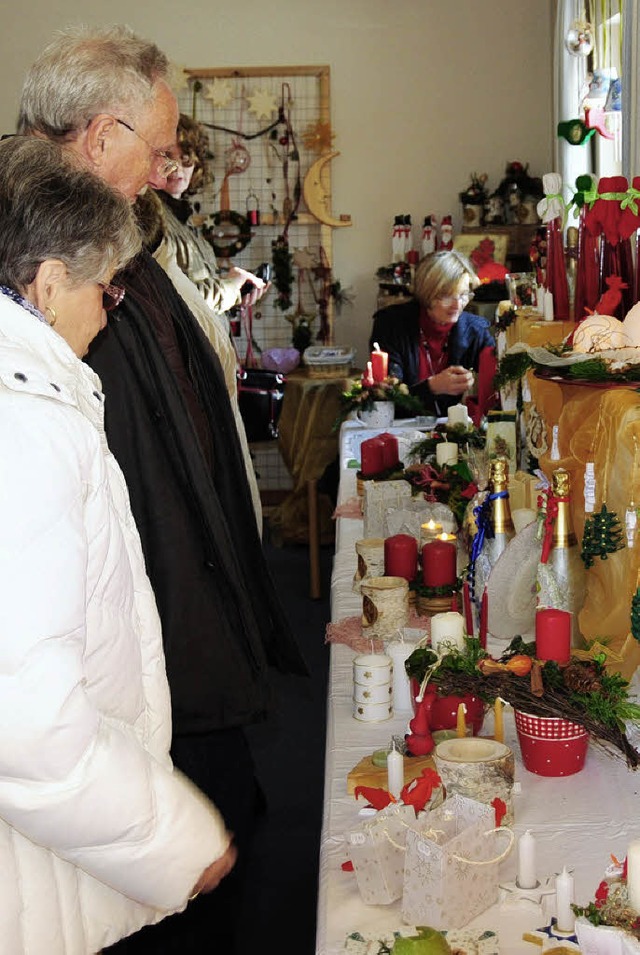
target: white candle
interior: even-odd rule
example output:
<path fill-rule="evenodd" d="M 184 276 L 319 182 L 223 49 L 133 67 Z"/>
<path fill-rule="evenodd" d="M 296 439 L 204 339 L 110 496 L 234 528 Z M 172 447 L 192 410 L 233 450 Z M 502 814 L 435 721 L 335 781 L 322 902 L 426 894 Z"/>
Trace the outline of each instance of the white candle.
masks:
<path fill-rule="evenodd" d="M 392 695 L 394 712 L 403 713 L 413 712 L 410 682 L 405 667 L 405 662 L 415 649 L 415 645 L 407 642 L 395 641 L 387 645 L 386 653 L 391 658 L 393 671 L 392 676 Z"/>
<path fill-rule="evenodd" d="M 573 901 L 574 891 L 574 880 L 564 867 L 562 873 L 556 877 L 556 927 L 559 931 L 567 933 L 572 933 L 574 928 L 575 918 L 571 905 Z"/>
<path fill-rule="evenodd" d="M 395 742 L 387 756 L 388 791 L 395 799 L 399 799 L 402 790 L 404 786 L 404 760 L 403 756 L 395 747 Z"/>
<path fill-rule="evenodd" d="M 554 311 L 553 294 L 548 290 L 544 292 L 543 309 L 543 316 L 545 321 L 554 321 Z"/>
<path fill-rule="evenodd" d="M 535 888 L 538 883 L 536 872 L 536 849 L 535 840 L 529 829 L 527 830 L 520 839 L 518 845 L 518 867 L 517 884 L 520 889 L 528 889 Z"/>
<path fill-rule="evenodd" d="M 458 445 L 454 442 L 441 442 L 436 445 L 436 461 L 439 466 L 450 465 L 455 465 L 458 461 Z"/>
<path fill-rule="evenodd" d="M 431 618 L 431 644 L 433 651 L 439 655 L 456 650 L 462 651 L 464 647 L 464 618 L 462 614 L 453 611 L 434 614 Z"/>
<path fill-rule="evenodd" d="M 457 424 L 460 424 L 467 427 L 469 421 L 467 409 L 466 405 L 459 403 L 448 408 L 447 415 L 447 420 L 448 426 L 453 426 Z"/>
<path fill-rule="evenodd" d="M 628 845 L 627 856 L 627 887 L 630 907 L 640 914 L 640 840 L 635 840 Z"/>

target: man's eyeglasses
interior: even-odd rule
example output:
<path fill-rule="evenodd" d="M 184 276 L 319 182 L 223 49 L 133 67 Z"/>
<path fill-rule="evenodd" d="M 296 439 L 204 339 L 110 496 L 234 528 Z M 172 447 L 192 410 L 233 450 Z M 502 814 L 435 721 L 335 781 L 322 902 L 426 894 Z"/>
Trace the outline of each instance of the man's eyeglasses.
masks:
<path fill-rule="evenodd" d="M 151 149 L 158 162 L 158 172 L 163 178 L 167 178 L 178 171 L 180 164 L 177 160 L 173 159 L 165 152 L 154 146 L 133 127 L 128 123 L 121 119 L 114 117 L 116 122 L 135 134 L 140 139 Z"/>
<path fill-rule="evenodd" d="M 464 308 L 474 297 L 474 292 L 468 291 L 457 295 L 442 297 L 437 298 L 438 303 L 446 308 L 459 304 Z"/>
<path fill-rule="evenodd" d="M 118 306 L 122 301 L 125 295 L 125 289 L 112 284 L 102 283 L 97 283 L 102 290 L 103 294 L 103 307 L 105 311 L 109 312 Z"/>

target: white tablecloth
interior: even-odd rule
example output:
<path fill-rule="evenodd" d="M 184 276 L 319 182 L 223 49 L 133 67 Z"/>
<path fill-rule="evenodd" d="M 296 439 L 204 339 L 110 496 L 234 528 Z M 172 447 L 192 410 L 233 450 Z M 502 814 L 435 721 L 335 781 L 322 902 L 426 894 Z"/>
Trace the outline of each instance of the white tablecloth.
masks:
<path fill-rule="evenodd" d="M 500 868 L 500 881 L 514 881 L 517 871 L 517 838 L 529 828 L 535 837 L 537 850 L 537 872 L 539 880 L 562 870 L 563 866 L 574 869 L 575 901 L 583 905 L 592 899 L 612 853 L 622 861 L 630 841 L 640 837 L 640 774 L 628 770 L 622 758 L 605 753 L 591 742 L 583 771 L 566 778 L 545 778 L 530 773 L 522 767 L 512 711 L 505 707 L 505 740 L 516 756 L 516 791 L 514 805 L 516 844 Z M 324 812 L 321 845 L 316 955 L 336 955 L 343 952 L 346 936 L 356 930 L 367 936 L 393 929 L 408 930 L 401 918 L 399 901 L 388 906 L 369 906 L 362 902 L 354 873 L 340 868 L 347 859 L 345 831 L 362 819 L 358 814 L 362 804 L 347 794 L 346 775 L 362 758 L 387 745 L 393 734 L 403 735 L 407 726 L 406 714 L 382 723 L 365 724 L 352 717 L 352 662 L 355 652 L 341 644 L 332 644 L 328 696 Z M 526 901 L 503 901 L 476 918 L 468 927 L 489 928 L 499 933 L 501 955 L 535 955 L 539 948 L 522 940 L 522 933 L 548 925 L 554 913 L 555 895 L 550 895 L 545 909 Z M 361 597 L 351 591 L 356 564 L 355 541 L 362 536 L 362 520 L 338 519 L 331 594 L 333 622 L 361 612 Z M 339 503 L 356 495 L 355 469 L 345 467 L 351 455 L 353 427 L 349 421 L 341 432 L 341 475 Z M 492 715 L 487 716 L 483 733 L 492 734 Z M 503 646 L 488 649 L 499 655 Z"/>

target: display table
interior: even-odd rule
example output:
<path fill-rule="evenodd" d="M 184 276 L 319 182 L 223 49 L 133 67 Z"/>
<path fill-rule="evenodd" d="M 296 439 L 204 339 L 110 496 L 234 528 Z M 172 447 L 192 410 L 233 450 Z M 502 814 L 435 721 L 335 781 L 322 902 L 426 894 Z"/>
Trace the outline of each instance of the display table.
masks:
<path fill-rule="evenodd" d="M 311 377 L 305 369 L 293 371 L 287 378 L 279 426 L 278 446 L 285 464 L 291 475 L 293 486 L 283 503 L 274 512 L 270 521 L 278 528 L 285 542 L 309 542 L 308 483 L 319 479 L 338 454 L 338 432 L 333 429 L 340 410 L 340 394 L 349 387 L 351 375 L 319 377 Z M 318 504 L 318 516 L 320 541 L 325 544 L 334 542 L 334 529 L 332 519 L 333 504 L 326 496 L 321 495 Z"/>
<path fill-rule="evenodd" d="M 623 860 L 630 840 L 640 838 L 640 818 L 637 811 L 640 775 L 628 770 L 622 758 L 604 753 L 591 742 L 583 771 L 565 778 L 544 778 L 523 769 L 511 708 L 505 710 L 505 741 L 516 755 L 516 792 L 514 796 L 514 830 L 517 838 L 530 828 L 537 845 L 537 872 L 539 880 L 562 870 L 563 866 L 574 869 L 576 903 L 585 904 L 592 899 L 612 853 Z M 408 716 L 402 714 L 382 723 L 366 724 L 352 718 L 352 661 L 356 653 L 344 644 L 332 645 L 328 692 L 324 813 L 321 845 L 316 955 L 344 955 L 345 938 L 355 930 L 370 938 L 387 931 L 404 929 L 398 902 L 373 907 L 362 902 L 354 873 L 341 869 L 347 858 L 345 832 L 363 819 L 358 813 L 363 804 L 347 794 L 347 775 L 360 759 L 389 744 L 392 734 L 405 734 Z M 488 928 L 499 933 L 501 955 L 536 955 L 540 948 L 522 940 L 522 934 L 549 924 L 552 912 L 526 900 L 516 901 L 511 897 L 475 918 L 467 928 Z M 362 535 L 362 520 L 338 518 L 336 533 L 336 545 L 331 594 L 332 622 L 361 613 L 361 596 L 351 591 L 356 564 L 355 543 Z M 341 503 L 356 495 L 355 470 L 346 466 L 353 453 L 353 429 L 344 427 L 341 436 L 341 475 L 339 497 Z M 500 867 L 501 881 L 514 882 L 517 870 L 517 846 Z M 492 734 L 492 716 L 486 718 L 483 733 Z M 505 645 L 488 646 L 490 651 L 499 656 Z"/>

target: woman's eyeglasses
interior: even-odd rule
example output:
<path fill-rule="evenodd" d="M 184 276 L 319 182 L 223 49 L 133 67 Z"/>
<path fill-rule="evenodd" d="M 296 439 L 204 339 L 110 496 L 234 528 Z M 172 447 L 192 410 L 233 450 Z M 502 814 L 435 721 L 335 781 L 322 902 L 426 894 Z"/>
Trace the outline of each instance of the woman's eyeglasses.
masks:
<path fill-rule="evenodd" d="M 111 311 L 121 303 L 125 295 L 125 289 L 112 284 L 102 283 L 98 282 L 98 286 L 102 289 L 103 295 L 103 309 L 108 312 Z"/>
<path fill-rule="evenodd" d="M 468 291 L 458 295 L 439 297 L 437 300 L 438 303 L 446 308 L 459 304 L 464 308 L 474 297 L 474 292 Z"/>

